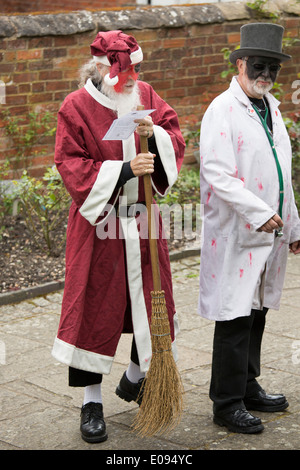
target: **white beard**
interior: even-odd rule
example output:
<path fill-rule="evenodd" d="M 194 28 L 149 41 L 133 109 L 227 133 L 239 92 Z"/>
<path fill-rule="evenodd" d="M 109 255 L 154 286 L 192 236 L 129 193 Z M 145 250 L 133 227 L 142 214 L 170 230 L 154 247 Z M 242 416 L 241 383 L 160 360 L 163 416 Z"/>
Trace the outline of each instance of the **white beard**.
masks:
<path fill-rule="evenodd" d="M 256 79 L 252 85 L 255 92 L 259 95 L 263 96 L 269 92 L 273 87 L 273 83 L 271 82 L 268 83 L 270 84 L 263 86 L 258 84 L 259 79 Z"/>
<path fill-rule="evenodd" d="M 115 103 L 117 114 L 119 116 L 125 115 L 131 111 L 136 110 L 138 105 L 140 105 L 140 101 L 139 90 L 137 83 L 135 83 L 134 87 L 131 93 L 118 93 L 114 90 L 112 86 L 108 85 L 102 80 L 101 87 L 101 92 L 104 94 Z"/>

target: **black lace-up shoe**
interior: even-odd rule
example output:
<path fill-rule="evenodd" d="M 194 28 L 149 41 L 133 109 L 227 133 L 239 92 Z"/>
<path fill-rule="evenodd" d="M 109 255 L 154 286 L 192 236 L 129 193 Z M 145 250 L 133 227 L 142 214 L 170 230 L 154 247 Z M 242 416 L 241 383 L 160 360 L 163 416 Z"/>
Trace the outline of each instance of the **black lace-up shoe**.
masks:
<path fill-rule="evenodd" d="M 215 414 L 213 419 L 215 423 L 221 426 L 226 426 L 230 432 L 248 434 L 257 433 L 261 432 L 264 428 L 261 422 L 260 418 L 255 417 L 251 414 L 245 409 L 238 409 L 227 413 L 221 414 Z"/>
<path fill-rule="evenodd" d="M 82 407 L 81 412 L 81 423 L 80 428 L 82 439 L 90 443 L 104 442 L 107 438 L 106 427 L 104 420 L 103 413 L 103 407 L 101 403 L 90 402 Z"/>
<path fill-rule="evenodd" d="M 245 407 L 249 410 L 253 410 L 265 412 L 274 412 L 281 411 L 285 409 L 289 406 L 285 396 L 281 394 L 268 394 L 263 390 L 258 390 L 255 394 L 248 397 L 245 397 L 244 402 Z"/>
<path fill-rule="evenodd" d="M 115 393 L 122 399 L 128 402 L 134 401 L 141 405 L 144 386 L 145 379 L 143 378 L 138 381 L 138 383 L 133 383 L 129 381 L 126 375 L 126 372 L 124 372 L 119 384 L 116 389 Z"/>

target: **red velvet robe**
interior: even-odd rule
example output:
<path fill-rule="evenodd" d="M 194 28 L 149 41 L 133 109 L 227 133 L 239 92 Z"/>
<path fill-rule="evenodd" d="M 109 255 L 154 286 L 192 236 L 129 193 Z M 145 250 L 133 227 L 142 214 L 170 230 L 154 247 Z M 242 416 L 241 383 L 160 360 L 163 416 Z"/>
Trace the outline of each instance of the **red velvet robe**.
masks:
<path fill-rule="evenodd" d="M 147 371 L 151 358 L 151 338 L 150 329 L 152 277 L 148 239 L 138 235 L 143 216 L 118 218 L 114 209 L 124 201 L 126 205 L 145 201 L 142 178 L 132 178 L 121 189 L 115 190 L 123 162 L 131 159 L 140 152 L 139 139 L 135 132 L 127 141 L 108 141 L 102 140 L 116 116 L 113 102 L 97 90 L 89 79 L 85 87 L 70 94 L 63 103 L 58 115 L 55 157 L 55 163 L 72 198 L 67 230 L 66 265 L 65 287 L 60 322 L 52 353 L 56 359 L 75 368 L 105 374 L 109 374 L 120 337 L 123 332 L 134 332 L 141 369 Z M 152 87 L 144 82 L 138 81 L 141 102 L 146 109 L 156 109 L 151 115 L 154 123 L 154 132 L 158 153 L 152 180 L 153 191 L 163 195 L 175 182 L 183 160 L 185 144 L 180 131 L 176 113 L 155 92 Z M 161 284 L 165 293 L 175 357 L 176 312 L 172 292 L 172 285 L 167 240 L 162 238 L 160 221 L 160 235 L 157 241 L 160 263 Z M 111 236 L 104 237 L 108 229 Z"/>

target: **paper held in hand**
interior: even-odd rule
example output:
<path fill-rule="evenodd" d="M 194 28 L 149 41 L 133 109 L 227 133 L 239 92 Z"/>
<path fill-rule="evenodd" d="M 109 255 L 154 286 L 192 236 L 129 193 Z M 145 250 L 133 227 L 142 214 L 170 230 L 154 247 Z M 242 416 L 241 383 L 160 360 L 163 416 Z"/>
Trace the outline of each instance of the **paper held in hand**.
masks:
<path fill-rule="evenodd" d="M 103 140 L 124 140 L 128 139 L 138 126 L 138 124 L 133 121 L 137 119 L 142 119 L 156 110 L 154 108 L 149 110 L 141 110 L 133 111 L 113 121 L 111 126 L 108 131 L 103 138 Z"/>

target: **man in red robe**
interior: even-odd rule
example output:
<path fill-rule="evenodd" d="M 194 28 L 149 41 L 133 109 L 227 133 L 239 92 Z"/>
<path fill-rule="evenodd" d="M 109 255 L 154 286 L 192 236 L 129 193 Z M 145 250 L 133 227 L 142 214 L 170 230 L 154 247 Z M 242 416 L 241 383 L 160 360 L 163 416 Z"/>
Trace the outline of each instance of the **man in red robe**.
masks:
<path fill-rule="evenodd" d="M 164 196 L 176 180 L 183 160 L 185 144 L 179 128 L 178 119 L 174 110 L 158 96 L 150 85 L 137 79 L 143 56 L 142 51 L 134 38 L 119 31 L 98 32 L 91 46 L 92 59 L 82 69 L 82 87 L 66 97 L 58 114 L 55 156 L 55 163 L 72 198 L 67 231 L 65 288 L 60 322 L 52 353 L 55 358 L 69 366 L 69 386 L 85 387 L 80 426 L 82 438 L 89 442 L 100 442 L 108 439 L 103 414 L 101 387 L 103 373 L 109 375 L 121 333 L 133 333 L 131 360 L 116 390 L 116 394 L 127 401 L 137 400 L 143 379 L 151 361 L 151 337 L 149 323 L 151 312 L 151 293 L 153 289 L 149 242 L 144 229 L 146 217 L 143 175 L 151 174 L 153 192 Z M 176 360 L 176 341 L 177 321 L 172 292 L 172 284 L 167 242 L 162 233 L 161 219 L 159 215 L 159 233 L 157 241 L 160 264 L 161 284 L 165 294 L 170 324 L 173 352 Z M 126 140 L 102 140 L 114 120 L 136 109 L 141 104 L 147 110 L 155 110 L 146 117 L 139 120 L 137 130 Z M 141 153 L 139 139 L 140 135 L 147 136 L 149 153 Z"/>

